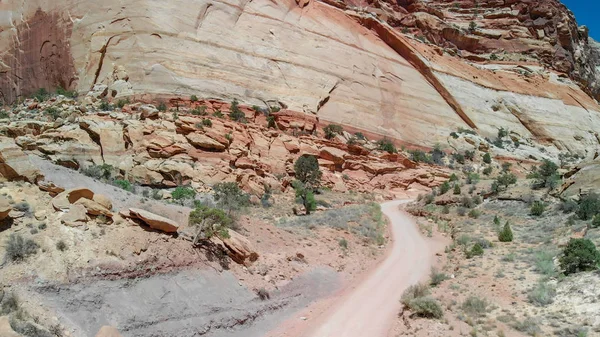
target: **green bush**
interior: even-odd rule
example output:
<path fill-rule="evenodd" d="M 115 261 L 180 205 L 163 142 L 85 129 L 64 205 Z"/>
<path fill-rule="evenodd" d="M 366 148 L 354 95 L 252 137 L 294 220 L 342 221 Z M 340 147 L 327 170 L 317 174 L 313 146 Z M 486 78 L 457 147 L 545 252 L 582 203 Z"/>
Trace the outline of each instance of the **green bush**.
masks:
<path fill-rule="evenodd" d="M 507 136 L 508 136 L 509 132 L 508 130 L 502 127 L 498 129 L 498 131 L 497 138 L 501 139 Z"/>
<path fill-rule="evenodd" d="M 430 277 L 430 285 L 432 286 L 436 286 L 440 284 L 449 278 L 445 273 L 441 272 L 439 272 L 436 268 L 432 268 L 431 270 Z"/>
<path fill-rule="evenodd" d="M 46 108 L 45 113 L 51 117 L 54 121 L 55 120 L 62 116 L 61 115 L 60 111 L 55 107 L 51 106 L 51 107 Z"/>
<path fill-rule="evenodd" d="M 460 164 L 464 164 L 465 162 L 465 156 L 463 154 L 457 153 L 455 153 L 451 156 Z"/>
<path fill-rule="evenodd" d="M 480 243 L 475 243 L 472 247 L 470 251 L 467 251 L 466 256 L 467 254 L 467 258 L 471 258 L 476 256 L 480 256 L 484 254 L 483 248 Z"/>
<path fill-rule="evenodd" d="M 466 182 L 467 184 L 471 184 L 475 185 L 479 182 L 480 178 L 480 177 L 478 174 L 474 173 L 468 173 L 466 178 Z"/>
<path fill-rule="evenodd" d="M 499 241 L 502 242 L 512 242 L 513 240 L 513 234 L 510 226 L 508 221 L 507 221 L 504 226 L 502 230 L 499 232 L 498 237 Z"/>
<path fill-rule="evenodd" d="M 575 200 L 568 199 L 559 204 L 559 210 L 563 210 L 561 211 L 566 214 L 574 212 L 577 210 L 578 206 L 577 202 L 573 201 Z"/>
<path fill-rule="evenodd" d="M 103 99 L 100 104 L 99 107 L 100 110 L 103 111 L 113 111 L 114 109 L 114 108 L 107 100 Z"/>
<path fill-rule="evenodd" d="M 530 214 L 534 216 L 541 216 L 545 210 L 546 206 L 543 202 L 539 201 L 534 201 L 530 209 Z"/>
<path fill-rule="evenodd" d="M 592 228 L 596 228 L 600 227 L 600 215 L 595 215 L 591 223 L 590 227 Z"/>
<path fill-rule="evenodd" d="M 305 208 L 305 212 L 308 216 L 312 211 L 316 210 L 316 202 L 314 197 L 314 193 L 312 189 L 307 187 L 305 184 L 298 180 L 294 180 L 292 183 L 292 187 L 294 188 L 296 198 L 300 200 Z"/>
<path fill-rule="evenodd" d="M 377 146 L 380 151 L 384 151 L 390 153 L 397 153 L 397 150 L 394 145 L 389 139 L 385 138 L 383 139 L 382 139 L 377 142 Z"/>
<path fill-rule="evenodd" d="M 449 179 L 450 182 L 458 181 L 458 178 L 455 173 L 452 173 Z"/>
<path fill-rule="evenodd" d="M 207 240 L 214 236 L 217 236 L 221 238 L 228 238 L 229 236 L 228 229 L 232 227 L 233 222 L 232 218 L 221 209 L 211 208 L 202 205 L 198 205 L 195 210 L 190 213 L 188 222 L 190 226 L 196 229 L 196 232 L 194 240 L 194 244 L 201 240 Z"/>
<path fill-rule="evenodd" d="M 443 311 L 439 302 L 435 299 L 431 297 L 419 297 L 412 300 L 408 303 L 408 307 L 413 314 L 419 317 L 428 318 L 434 318 L 438 319 L 443 317 Z"/>
<path fill-rule="evenodd" d="M 116 180 L 112 183 L 116 186 L 119 187 L 124 190 L 131 192 L 133 191 L 133 187 L 131 183 L 129 181 L 125 180 Z"/>
<path fill-rule="evenodd" d="M 239 105 L 238 101 L 234 99 L 231 104 L 229 115 L 230 119 L 231 119 L 238 122 L 244 122 L 246 121 L 246 117 L 239 107 Z"/>
<path fill-rule="evenodd" d="M 198 101 L 198 97 L 195 95 L 191 95 L 190 100 L 192 102 L 196 102 Z"/>
<path fill-rule="evenodd" d="M 194 199 L 196 195 L 196 191 L 193 188 L 189 187 L 182 186 L 178 186 L 171 194 L 172 198 L 175 200 L 177 200 Z"/>
<path fill-rule="evenodd" d="M 62 252 L 68 249 L 67 245 L 66 244 L 63 240 L 61 240 L 57 242 L 56 245 L 57 250 L 58 250 Z"/>
<path fill-rule="evenodd" d="M 537 306 L 545 306 L 553 303 L 556 294 L 556 290 L 553 286 L 548 284 L 544 282 L 539 282 L 528 294 L 528 298 L 529 302 Z"/>
<path fill-rule="evenodd" d="M 40 88 L 33 94 L 33 98 L 35 98 L 38 102 L 42 102 L 50 98 L 50 95 L 48 91 L 44 88 Z"/>
<path fill-rule="evenodd" d="M 97 179 L 110 179 L 112 175 L 116 172 L 116 168 L 111 165 L 107 164 L 103 164 L 101 165 L 91 165 L 87 167 L 80 169 L 81 173 L 89 177 Z"/>
<path fill-rule="evenodd" d="M 428 296 L 430 294 L 430 290 L 428 286 L 427 285 L 422 283 L 418 283 L 411 286 L 406 289 L 403 294 L 401 298 L 401 303 L 406 306 L 409 306 L 409 303 L 413 300 L 417 298 Z"/>
<path fill-rule="evenodd" d="M 119 99 L 117 102 L 117 106 L 118 108 L 122 109 L 125 105 L 130 104 L 130 99 L 128 98 L 126 99 Z"/>
<path fill-rule="evenodd" d="M 195 108 L 190 111 L 191 114 L 195 115 L 204 116 L 208 113 L 206 113 L 207 106 L 206 105 L 202 105 L 200 106 Z"/>
<path fill-rule="evenodd" d="M 364 135 L 364 134 L 360 132 L 356 132 L 354 135 L 357 139 L 362 140 L 367 140 L 367 139 Z"/>
<path fill-rule="evenodd" d="M 468 151 L 465 151 L 464 155 L 465 159 L 470 160 L 468 161 L 473 161 L 475 156 L 475 151 L 471 151 L 467 150 Z"/>
<path fill-rule="evenodd" d="M 323 130 L 325 134 L 325 138 L 329 139 L 333 139 L 336 135 L 342 134 L 344 130 L 342 126 L 335 124 L 330 124 L 323 128 Z"/>
<path fill-rule="evenodd" d="M 275 118 L 276 117 L 272 115 L 268 115 L 270 116 L 267 116 L 267 126 L 268 128 L 272 128 L 276 129 L 277 128 Z"/>
<path fill-rule="evenodd" d="M 445 181 L 440 187 L 440 195 L 442 195 L 448 192 L 450 188 L 450 185 L 448 181 Z"/>
<path fill-rule="evenodd" d="M 314 190 L 320 186 L 320 182 L 322 175 L 318 162 L 317 158 L 315 156 L 307 155 L 301 155 L 296 161 L 294 165 L 295 176 L 297 180 L 301 182 L 308 188 Z"/>
<path fill-rule="evenodd" d="M 10 234 L 6 242 L 6 256 L 7 260 L 16 262 L 21 261 L 32 255 L 36 254 L 39 247 L 37 243 L 30 239 L 24 239 L 20 234 L 16 234 L 12 233 L 14 234 Z"/>
<path fill-rule="evenodd" d="M 214 198 L 220 208 L 226 210 L 229 216 L 234 211 L 240 210 L 248 205 L 250 199 L 248 195 L 240 189 L 236 182 L 225 182 L 223 183 L 218 183 L 213 186 L 214 193 Z"/>
<path fill-rule="evenodd" d="M 528 179 L 534 179 L 532 186 L 534 189 L 547 188 L 553 189 L 557 186 L 560 181 L 560 177 L 557 171 L 559 167 L 554 163 L 547 159 L 544 159 L 542 164 L 538 167 L 534 167 L 533 171 L 529 174 L 527 176 Z"/>
<path fill-rule="evenodd" d="M 483 156 L 483 159 L 484 163 L 489 164 L 491 163 L 491 155 L 489 153 L 485 153 Z"/>
<path fill-rule="evenodd" d="M 76 98 L 78 95 L 76 91 L 72 90 L 67 90 L 60 86 L 56 89 L 56 94 L 66 96 L 64 97 L 71 98 Z"/>
<path fill-rule="evenodd" d="M 469 217 L 475 219 L 479 218 L 481 214 L 482 213 L 475 209 L 472 209 L 468 214 Z"/>
<path fill-rule="evenodd" d="M 464 312 L 472 316 L 476 316 L 477 317 L 485 315 L 488 309 L 489 304 L 487 300 L 474 296 L 470 296 L 462 303 L 461 307 Z"/>
<path fill-rule="evenodd" d="M 587 220 L 592 219 L 595 215 L 600 213 L 600 199 L 598 195 L 594 193 L 590 193 L 582 198 L 577 209 L 576 213 L 581 220 Z"/>
<path fill-rule="evenodd" d="M 202 121 L 202 125 L 208 127 L 212 127 L 212 121 L 210 119 L 204 118 Z"/>
<path fill-rule="evenodd" d="M 564 250 L 562 255 L 559 259 L 560 265 L 566 275 L 585 271 L 596 270 L 600 261 L 600 254 L 593 242 L 588 239 L 577 239 L 571 238 Z"/>
<path fill-rule="evenodd" d="M 453 188 L 453 194 L 456 195 L 460 195 L 461 193 L 461 189 L 459 185 L 457 184 L 455 184 Z"/>
<path fill-rule="evenodd" d="M 510 166 L 511 168 L 512 164 L 507 162 L 503 162 L 505 163 L 502 163 L 502 172 L 505 173 L 509 172 L 510 170 Z"/>
<path fill-rule="evenodd" d="M 167 106 L 164 102 L 160 102 L 158 106 L 157 107 L 158 110 L 162 112 L 168 111 L 167 110 Z"/>
<path fill-rule="evenodd" d="M 488 166 L 484 168 L 482 172 L 484 175 L 488 176 L 492 173 L 493 169 L 491 166 Z"/>

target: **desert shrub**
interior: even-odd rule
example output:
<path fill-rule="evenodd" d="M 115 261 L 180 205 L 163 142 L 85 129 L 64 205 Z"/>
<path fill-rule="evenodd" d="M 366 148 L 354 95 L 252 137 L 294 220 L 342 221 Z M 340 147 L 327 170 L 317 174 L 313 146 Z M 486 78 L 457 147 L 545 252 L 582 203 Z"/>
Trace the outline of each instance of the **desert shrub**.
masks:
<path fill-rule="evenodd" d="M 556 269 L 554 263 L 554 255 L 551 251 L 542 250 L 535 253 L 534 257 L 534 261 L 535 271 L 543 275 L 550 276 L 556 274 Z"/>
<path fill-rule="evenodd" d="M 483 159 L 484 163 L 489 164 L 491 163 L 491 155 L 487 152 L 483 155 Z"/>
<path fill-rule="evenodd" d="M 509 132 L 508 130 L 502 127 L 498 129 L 498 131 L 497 138 L 501 139 L 508 136 Z"/>
<path fill-rule="evenodd" d="M 466 208 L 462 206 L 457 208 L 457 213 L 459 216 L 463 216 L 467 213 L 467 209 Z"/>
<path fill-rule="evenodd" d="M 458 178 L 456 174 L 454 173 L 452 173 L 449 178 L 449 182 L 453 182 L 458 181 Z"/>
<path fill-rule="evenodd" d="M 25 202 L 20 202 L 13 205 L 13 209 L 17 211 L 25 213 L 26 216 L 31 216 L 33 212 L 32 213 L 32 209 L 29 203 Z"/>
<path fill-rule="evenodd" d="M 488 166 L 484 168 L 482 172 L 484 175 L 488 176 L 492 173 L 493 169 L 491 166 Z"/>
<path fill-rule="evenodd" d="M 235 99 L 234 99 L 231 104 L 229 114 L 230 119 L 231 119 L 238 122 L 245 122 L 246 120 L 245 114 L 243 113 L 239 107 L 239 102 Z"/>
<path fill-rule="evenodd" d="M 218 183 L 213 186 L 214 194 L 214 199 L 217 203 L 218 206 L 226 211 L 228 216 L 234 211 L 240 210 L 248 205 L 250 200 L 249 195 L 242 191 L 239 187 L 237 183 L 233 182 L 226 182 L 222 183 Z"/>
<path fill-rule="evenodd" d="M 479 218 L 479 217 L 481 214 L 481 212 L 475 209 L 472 209 L 468 214 L 469 217 L 475 219 Z"/>
<path fill-rule="evenodd" d="M 196 229 L 194 241 L 195 245 L 199 240 L 207 240 L 214 236 L 217 236 L 221 238 L 228 238 L 229 234 L 228 230 L 233 224 L 233 219 L 221 209 L 212 208 L 201 205 L 197 205 L 197 207 L 190 213 L 188 222 L 190 226 Z"/>
<path fill-rule="evenodd" d="M 295 176 L 297 180 L 304 184 L 306 188 L 314 190 L 320 186 L 320 180 L 322 176 L 322 172 L 320 170 L 317 158 L 313 156 L 309 155 L 303 155 L 297 159 L 294 165 Z"/>
<path fill-rule="evenodd" d="M 465 162 L 465 156 L 462 154 L 458 153 L 454 153 L 452 156 L 454 160 L 460 164 L 464 164 Z"/>
<path fill-rule="evenodd" d="M 16 262 L 21 261 L 32 255 L 36 254 L 39 247 L 37 243 L 30 239 L 24 239 L 21 235 L 12 233 L 6 241 L 6 256 L 7 260 Z"/>
<path fill-rule="evenodd" d="M 484 254 L 483 248 L 480 243 L 475 243 L 470 250 L 466 252 L 467 258 L 471 258 L 476 256 L 480 256 Z"/>
<path fill-rule="evenodd" d="M 56 245 L 57 250 L 62 251 L 60 252 L 67 250 L 68 248 L 66 243 L 62 240 L 61 240 L 57 242 Z"/>
<path fill-rule="evenodd" d="M 196 195 L 196 191 L 193 188 L 184 186 L 178 186 L 171 194 L 172 198 L 175 200 L 180 201 L 178 200 L 194 199 Z"/>
<path fill-rule="evenodd" d="M 432 268 L 431 270 L 430 277 L 430 285 L 432 286 L 436 286 L 440 284 L 445 280 L 449 278 L 445 273 L 441 272 L 439 272 L 436 268 Z"/>
<path fill-rule="evenodd" d="M 535 189 L 546 188 L 554 189 L 557 185 L 560 180 L 560 176 L 557 171 L 559 167 L 554 163 L 548 159 L 544 159 L 542 164 L 538 167 L 534 167 L 533 171 L 529 174 L 527 176 L 528 179 L 535 179 L 531 187 Z"/>
<path fill-rule="evenodd" d="M 448 192 L 450 188 L 450 185 L 448 181 L 445 181 L 440 187 L 440 195 L 442 195 Z"/>
<path fill-rule="evenodd" d="M 445 214 L 449 214 L 450 212 L 450 207 L 448 205 L 444 205 L 442 209 L 442 213 Z"/>
<path fill-rule="evenodd" d="M 503 162 L 505 163 L 502 163 L 502 172 L 505 173 L 509 172 L 510 170 L 510 166 L 511 168 L 512 164 L 507 162 Z"/>
<path fill-rule="evenodd" d="M 59 119 L 57 118 L 61 117 L 61 112 L 55 107 L 52 106 L 45 109 L 45 113 L 51 117 L 54 120 Z"/>
<path fill-rule="evenodd" d="M 459 137 L 459 135 L 455 132 L 454 131 L 450 133 L 450 136 L 455 139 L 458 139 Z"/>
<path fill-rule="evenodd" d="M 4 294 L 4 297 L 0 297 L 0 301 L 2 304 L 0 308 L 0 315 L 7 315 L 13 312 L 19 311 L 20 307 L 20 303 L 18 298 L 13 292 Z"/>
<path fill-rule="evenodd" d="M 257 295 L 258 296 L 260 300 L 264 301 L 270 299 L 270 294 L 265 288 L 261 288 L 256 291 Z"/>
<path fill-rule="evenodd" d="M 348 249 L 348 243 L 346 239 L 345 238 L 341 238 L 338 242 L 339 246 L 343 249 L 346 250 Z"/>
<path fill-rule="evenodd" d="M 430 290 L 428 286 L 427 285 L 422 283 L 420 283 L 412 285 L 405 290 L 401 298 L 401 303 L 405 305 L 406 306 L 408 306 L 410 302 L 411 301 L 417 298 L 428 296 L 430 294 Z"/>
<path fill-rule="evenodd" d="M 478 238 L 474 241 L 477 243 L 484 249 L 487 249 L 492 247 L 493 246 L 491 242 L 488 240 L 484 238 Z"/>
<path fill-rule="evenodd" d="M 470 296 L 461 304 L 461 309 L 466 313 L 472 316 L 484 316 L 488 309 L 489 304 L 487 300 L 480 298 L 476 296 Z"/>
<path fill-rule="evenodd" d="M 556 291 L 555 287 L 545 282 L 539 282 L 528 294 L 528 298 L 529 302 L 537 306 L 545 306 L 553 303 L 555 295 L 556 295 Z"/>
<path fill-rule="evenodd" d="M 212 127 L 212 121 L 210 119 L 204 118 L 202 121 L 202 125 L 208 127 Z"/>
<path fill-rule="evenodd" d="M 514 174 L 510 173 L 504 173 L 496 178 L 492 184 L 492 185 L 491 189 L 493 193 L 497 193 L 501 191 L 505 190 L 511 185 L 516 184 L 517 180 L 517 178 Z"/>
<path fill-rule="evenodd" d="M 595 215 L 592 220 L 591 224 L 590 225 L 591 228 L 596 228 L 600 227 L 600 215 Z"/>
<path fill-rule="evenodd" d="M 79 169 L 81 173 L 89 177 L 97 179 L 110 179 L 110 178 L 116 170 L 112 165 L 103 164 L 101 165 L 91 165 L 87 167 Z"/>
<path fill-rule="evenodd" d="M 498 56 L 494 53 L 493 52 L 490 56 L 490 60 L 494 60 L 492 61 L 498 60 Z"/>
<path fill-rule="evenodd" d="M 195 95 L 191 95 L 190 97 L 190 101 L 192 102 L 196 102 L 198 101 L 198 97 Z"/>
<path fill-rule="evenodd" d="M 439 144 L 436 144 L 432 150 L 430 152 L 430 157 L 433 163 L 437 165 L 442 165 L 444 164 L 443 159 L 446 155 L 446 153 L 444 152 Z"/>
<path fill-rule="evenodd" d="M 294 189 L 296 198 L 302 203 L 305 208 L 305 213 L 308 215 L 315 210 L 317 205 L 315 199 L 313 189 L 309 188 L 299 180 L 295 180 L 292 182 L 292 186 Z"/>
<path fill-rule="evenodd" d="M 130 192 L 133 191 L 133 187 L 131 183 L 130 182 L 126 180 L 122 180 L 118 179 L 113 182 L 114 185 L 122 189 Z"/>
<path fill-rule="evenodd" d="M 419 317 L 428 318 L 434 318 L 438 319 L 443 317 L 443 311 L 439 302 L 435 299 L 431 297 L 419 297 L 414 299 L 409 302 L 408 307 L 413 314 Z"/>
<path fill-rule="evenodd" d="M 168 111 L 167 110 L 167 106 L 164 102 L 160 102 L 158 106 L 157 107 L 158 110 L 162 112 Z"/>
<path fill-rule="evenodd" d="M 567 245 L 564 249 L 562 255 L 559 259 L 560 265 L 566 275 L 584 271 L 595 270 L 600 262 L 600 254 L 593 242 L 588 239 L 577 239 L 571 238 Z"/>
<path fill-rule="evenodd" d="M 423 199 L 424 203 L 428 205 L 429 204 L 433 203 L 435 200 L 435 195 L 432 193 L 428 194 L 426 194 Z"/>
<path fill-rule="evenodd" d="M 475 156 L 475 151 L 471 150 L 466 150 L 464 154 L 465 159 L 470 160 L 468 161 L 473 161 Z"/>
<path fill-rule="evenodd" d="M 576 213 L 581 220 L 588 220 L 593 218 L 593 216 L 600 213 L 600 199 L 598 195 L 594 193 L 590 193 L 582 198 L 577 209 Z"/>
<path fill-rule="evenodd" d="M 356 132 L 354 135 L 357 139 L 362 140 L 367 140 L 367 139 L 362 132 Z"/>
<path fill-rule="evenodd" d="M 538 322 L 535 318 L 529 317 L 527 318 L 526 318 L 522 321 L 515 321 L 511 326 L 516 330 L 527 334 L 531 336 L 538 336 L 541 332 L 541 328 L 540 330 Z"/>
<path fill-rule="evenodd" d="M 471 241 L 471 237 L 465 234 L 463 234 L 456 239 L 456 243 L 459 245 L 465 246 L 469 244 Z"/>
<path fill-rule="evenodd" d="M 390 153 L 397 153 L 397 150 L 393 143 L 388 139 L 386 138 L 379 140 L 376 145 L 380 151 L 384 151 Z"/>
<path fill-rule="evenodd" d="M 574 200 L 568 199 L 566 200 L 565 200 L 559 204 L 558 209 L 562 211 L 562 212 L 566 214 L 574 212 L 577 210 L 578 204 Z"/>
<path fill-rule="evenodd" d="M 202 105 L 200 106 L 195 108 L 190 111 L 191 114 L 195 115 L 204 116 L 208 113 L 206 113 L 207 106 L 206 105 Z"/>
<path fill-rule="evenodd" d="M 56 94 L 58 95 L 62 95 L 68 98 L 73 98 L 77 97 L 77 92 L 73 90 L 67 90 L 60 86 L 56 89 Z"/>
<path fill-rule="evenodd" d="M 461 189 L 459 185 L 457 184 L 455 184 L 453 188 L 453 194 L 456 195 L 460 195 L 461 193 Z"/>
<path fill-rule="evenodd" d="M 472 202 L 476 205 L 478 205 L 482 203 L 482 199 L 481 196 L 477 195 L 476 195 L 472 198 Z"/>
<path fill-rule="evenodd" d="M 267 126 L 268 128 L 272 128 L 276 129 L 277 127 L 275 119 L 275 116 L 271 115 L 267 116 Z"/>
<path fill-rule="evenodd" d="M 33 94 L 33 98 L 35 98 L 38 102 L 42 102 L 50 98 L 50 93 L 44 88 L 40 88 Z"/>
<path fill-rule="evenodd" d="M 498 236 L 498 240 L 501 242 L 512 242 L 513 240 L 513 234 L 510 226 L 508 221 L 507 221 L 504 226 L 502 230 L 499 232 Z"/>
<path fill-rule="evenodd" d="M 103 99 L 100 103 L 99 108 L 102 111 L 110 111 L 114 110 L 114 108 L 107 100 Z"/>
<path fill-rule="evenodd" d="M 478 174 L 474 173 L 468 173 L 466 178 L 466 182 L 467 184 L 471 184 L 475 185 L 479 182 L 480 178 L 480 177 Z"/>
<path fill-rule="evenodd" d="M 545 210 L 546 206 L 543 202 L 539 201 L 534 201 L 531 206 L 530 210 L 530 214 L 534 216 L 541 216 Z"/>
<path fill-rule="evenodd" d="M 330 124 L 323 128 L 323 130 L 325 134 L 325 138 L 329 139 L 333 139 L 336 135 L 342 134 L 344 130 L 342 126 L 335 124 Z"/>
<path fill-rule="evenodd" d="M 117 102 L 117 107 L 121 109 L 126 105 L 131 103 L 130 102 L 129 98 L 125 99 L 119 99 Z"/>

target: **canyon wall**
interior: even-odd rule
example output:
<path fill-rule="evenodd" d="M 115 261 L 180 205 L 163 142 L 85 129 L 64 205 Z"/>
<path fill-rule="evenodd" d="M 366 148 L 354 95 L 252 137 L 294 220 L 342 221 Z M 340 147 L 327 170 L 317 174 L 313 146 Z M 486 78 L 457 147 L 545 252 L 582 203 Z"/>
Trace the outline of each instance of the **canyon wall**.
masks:
<path fill-rule="evenodd" d="M 484 136 L 493 137 L 501 126 L 521 135 L 566 150 L 583 153 L 599 147 L 596 131 L 600 128 L 598 103 L 584 91 L 571 70 L 564 73 L 531 58 L 493 61 L 455 50 L 430 33 L 430 43 L 417 32 L 437 32 L 460 45 L 468 44 L 469 34 L 450 39 L 456 31 L 447 29 L 445 6 L 453 9 L 445 1 L 429 2 L 438 6 L 424 6 L 421 2 L 405 1 L 404 7 L 387 8 L 368 8 L 374 4 L 303 1 L 232 0 L 222 1 L 196 0 L 118 2 L 111 0 L 102 2 L 52 1 L 33 0 L 13 5 L 7 13 L 9 19 L 1 20 L 0 45 L 0 91 L 5 102 L 11 102 L 42 87 L 50 89 L 60 86 L 85 93 L 96 84 L 107 84 L 109 98 L 128 96 L 144 99 L 193 94 L 205 99 L 237 100 L 249 105 L 274 105 L 318 116 L 322 122 L 331 121 L 410 144 L 428 146 L 445 142 L 450 132 L 463 128 L 477 129 Z M 512 1 L 514 10 L 523 11 L 519 2 Z M 540 43 L 530 39 L 526 49 Z M 494 32 L 483 30 L 479 33 L 494 36 Z M 473 11 L 469 5 L 463 11 Z"/>

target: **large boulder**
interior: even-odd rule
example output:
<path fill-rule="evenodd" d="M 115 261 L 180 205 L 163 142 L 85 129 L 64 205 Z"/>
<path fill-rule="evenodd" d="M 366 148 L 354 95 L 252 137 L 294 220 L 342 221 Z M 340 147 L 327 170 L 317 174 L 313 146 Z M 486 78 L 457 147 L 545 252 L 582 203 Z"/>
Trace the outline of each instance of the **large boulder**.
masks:
<path fill-rule="evenodd" d="M 178 231 L 179 226 L 176 222 L 172 220 L 150 212 L 141 209 L 135 208 L 130 208 L 129 211 L 130 216 L 139 219 L 150 227 L 157 230 L 168 233 L 174 233 Z"/>
<path fill-rule="evenodd" d="M 0 196 L 0 221 L 3 220 L 8 217 L 10 212 L 11 212 L 12 208 L 9 203 L 6 197 Z"/>
<path fill-rule="evenodd" d="M 74 203 L 78 200 L 82 198 L 88 199 L 92 200 L 94 196 L 94 192 L 86 188 L 76 188 L 64 191 L 55 196 L 52 200 L 52 204 L 56 211 L 69 209 L 70 205 Z"/>
<path fill-rule="evenodd" d="M 61 218 L 61 222 L 66 225 L 72 227 L 76 227 L 84 225 L 89 219 L 86 208 L 80 204 L 70 205 L 68 212 L 64 214 Z"/>
<path fill-rule="evenodd" d="M 103 326 L 96 335 L 95 337 L 122 337 L 122 336 L 117 329 L 111 326 Z"/>
<path fill-rule="evenodd" d="M 230 237 L 222 239 L 214 236 L 211 240 L 217 244 L 223 245 L 226 249 L 228 254 L 236 263 L 243 264 L 248 264 L 257 260 L 259 256 L 257 252 L 253 248 L 250 243 L 248 239 L 239 233 L 233 230 L 229 229 L 228 232 Z"/>
<path fill-rule="evenodd" d="M 185 136 L 188 140 L 194 147 L 206 150 L 222 151 L 226 149 L 226 146 L 216 140 L 205 135 L 200 133 L 191 133 Z"/>
<path fill-rule="evenodd" d="M 35 184 L 42 177 L 40 171 L 32 164 L 26 154 L 15 143 L 13 139 L 6 137 L 0 137 L 0 176 L 2 176 L 8 180 L 25 180 Z"/>
<path fill-rule="evenodd" d="M 73 204 L 76 205 L 81 205 L 85 207 L 87 213 L 94 216 L 103 215 L 108 217 L 112 217 L 112 212 L 108 209 L 102 205 L 92 200 L 85 198 L 80 198 Z"/>

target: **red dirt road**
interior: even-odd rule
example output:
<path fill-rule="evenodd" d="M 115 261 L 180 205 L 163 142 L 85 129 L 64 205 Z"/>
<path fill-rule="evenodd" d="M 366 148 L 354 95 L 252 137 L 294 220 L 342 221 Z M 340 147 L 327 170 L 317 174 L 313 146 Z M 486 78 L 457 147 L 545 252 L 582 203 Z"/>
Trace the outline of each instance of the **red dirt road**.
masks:
<path fill-rule="evenodd" d="M 287 326 L 284 333 L 269 336 L 320 337 L 387 337 L 401 307 L 400 300 L 402 294 L 407 287 L 420 281 L 429 273 L 437 247 L 433 248 L 430 242 L 422 236 L 413 220 L 407 215 L 399 210 L 398 206 L 407 201 L 393 201 L 382 204 L 382 211 L 390 220 L 392 239 L 392 245 L 383 261 L 375 268 L 366 275 L 353 287 L 346 290 L 315 318 L 301 322 L 303 326 L 292 324 Z"/>

